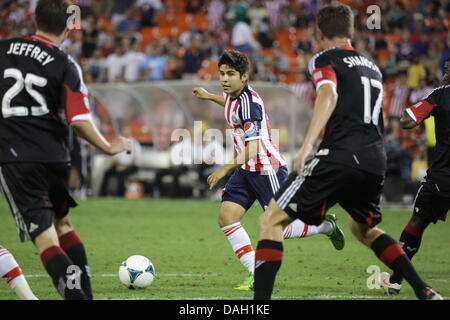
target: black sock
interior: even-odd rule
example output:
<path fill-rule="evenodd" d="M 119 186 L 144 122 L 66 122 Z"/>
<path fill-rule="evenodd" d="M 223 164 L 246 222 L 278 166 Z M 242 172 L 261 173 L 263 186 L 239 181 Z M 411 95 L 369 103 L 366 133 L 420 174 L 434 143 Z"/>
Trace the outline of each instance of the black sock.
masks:
<path fill-rule="evenodd" d="M 413 256 L 417 253 L 420 247 L 422 236 L 424 230 L 417 229 L 413 227 L 409 224 L 407 224 L 401 235 L 399 242 L 409 259 L 412 260 Z M 395 272 L 390 277 L 390 283 L 396 283 L 400 284 L 404 278 L 399 273 Z"/>
<path fill-rule="evenodd" d="M 411 262 L 404 251 L 396 241 L 387 234 L 380 235 L 372 244 L 371 247 L 379 259 L 396 273 L 400 274 L 405 278 L 415 291 L 416 295 L 419 299 L 423 299 L 426 289 L 428 286 L 420 277 L 414 268 Z"/>
<path fill-rule="evenodd" d="M 93 295 L 91 286 L 89 265 L 88 265 L 86 252 L 83 244 L 81 240 L 74 230 L 59 237 L 60 244 L 63 249 L 75 265 L 79 267 L 81 271 L 81 286 L 86 295 L 89 300 L 93 300 Z"/>
<path fill-rule="evenodd" d="M 44 265 L 52 280 L 55 287 L 63 298 L 67 300 L 86 300 L 87 298 L 82 289 L 76 287 L 76 279 L 70 279 L 68 277 L 70 274 L 70 267 L 74 264 L 61 248 L 57 246 L 52 246 L 41 253 L 40 257 Z M 72 284 L 75 281 L 74 287 L 68 284 Z"/>
<path fill-rule="evenodd" d="M 270 300 L 275 281 L 276 275 L 281 265 L 283 254 L 283 246 L 281 242 L 269 240 L 260 240 L 255 253 L 255 270 L 254 293 L 254 300 Z"/>

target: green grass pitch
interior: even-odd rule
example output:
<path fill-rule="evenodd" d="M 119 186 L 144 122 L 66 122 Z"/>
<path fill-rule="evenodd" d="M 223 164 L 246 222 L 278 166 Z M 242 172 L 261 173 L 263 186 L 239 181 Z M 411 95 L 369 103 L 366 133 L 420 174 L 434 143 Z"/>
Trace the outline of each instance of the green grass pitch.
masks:
<path fill-rule="evenodd" d="M 96 299 L 252 299 L 252 292 L 232 290 L 233 286 L 243 281 L 247 274 L 232 251 L 217 223 L 220 202 L 189 200 L 149 199 L 134 201 L 110 198 L 99 199 L 93 198 L 79 202 L 79 206 L 71 212 L 72 222 L 86 246 L 92 274 L 92 283 Z M 370 274 L 365 271 L 371 265 L 377 265 L 384 271 L 389 271 L 374 255 L 372 251 L 364 247 L 353 238 L 347 227 L 347 214 L 338 206 L 329 211 L 337 214 L 339 223 L 346 235 L 346 246 L 343 251 L 336 251 L 326 236 L 320 235 L 304 239 L 292 239 L 284 242 L 285 258 L 277 278 L 274 294 L 274 299 L 416 299 L 409 285 L 405 284 L 400 295 L 396 297 L 388 297 L 380 290 L 368 289 L 367 280 Z M 420 251 L 412 261 L 425 280 L 445 297 L 450 298 L 450 273 L 449 224 L 440 222 L 436 225 L 431 225 L 425 234 Z M 21 266 L 35 294 L 41 299 L 60 299 L 41 265 L 39 257 L 31 243 L 20 244 L 6 200 L 0 198 L 0 243 L 12 252 Z M 117 274 L 120 263 L 127 257 L 134 254 L 146 255 L 154 264 L 157 275 L 152 285 L 144 290 L 129 290 L 120 284 Z M 397 239 L 411 214 L 409 210 L 384 210 L 383 222 L 379 226 Z M 245 216 L 243 223 L 256 247 L 257 219 L 262 209 L 255 205 Z M 0 300 L 17 299 L 14 294 L 5 283 L 0 282 Z"/>

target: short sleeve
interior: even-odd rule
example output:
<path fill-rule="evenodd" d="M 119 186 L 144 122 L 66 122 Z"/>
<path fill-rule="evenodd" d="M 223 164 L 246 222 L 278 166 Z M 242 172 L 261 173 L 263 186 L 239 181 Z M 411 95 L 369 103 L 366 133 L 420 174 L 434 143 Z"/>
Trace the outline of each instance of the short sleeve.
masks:
<path fill-rule="evenodd" d="M 421 124 L 425 119 L 432 115 L 436 107 L 441 104 L 442 89 L 436 89 L 431 93 L 420 101 L 406 109 L 405 111 L 417 124 Z"/>
<path fill-rule="evenodd" d="M 88 97 L 88 90 L 84 83 L 81 71 L 81 69 L 76 62 L 70 59 L 69 64 L 64 74 L 62 86 L 61 102 L 65 109 L 67 122 L 70 124 L 74 121 L 81 120 L 91 120 L 91 115 Z"/>
<path fill-rule="evenodd" d="M 243 127 L 245 135 L 245 141 L 249 141 L 253 140 L 260 139 L 261 121 L 263 120 L 262 107 L 258 102 L 254 101 L 253 96 L 247 92 L 246 92 L 240 96 L 240 107 L 239 114 Z"/>
<path fill-rule="evenodd" d="M 323 85 L 328 83 L 333 85 L 337 87 L 337 78 L 336 73 L 334 69 L 331 56 L 327 54 L 322 52 L 314 56 L 310 61 L 308 65 L 310 75 L 316 89 L 317 90 Z"/>

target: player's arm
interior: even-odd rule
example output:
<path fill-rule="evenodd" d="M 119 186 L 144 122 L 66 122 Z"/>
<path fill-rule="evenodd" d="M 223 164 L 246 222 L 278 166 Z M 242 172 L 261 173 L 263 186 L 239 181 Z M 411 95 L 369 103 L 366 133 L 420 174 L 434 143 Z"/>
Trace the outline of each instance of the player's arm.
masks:
<path fill-rule="evenodd" d="M 316 141 L 318 138 L 322 130 L 326 125 L 332 114 L 336 106 L 338 96 L 335 85 L 330 83 L 325 83 L 319 87 L 316 100 L 315 101 L 312 119 L 310 124 L 303 144 L 294 160 L 294 169 L 300 176 L 303 175 L 303 171 L 305 162 L 312 150 Z"/>
<path fill-rule="evenodd" d="M 223 96 L 221 96 L 209 93 L 206 89 L 199 87 L 194 87 L 192 90 L 192 94 L 196 97 L 202 100 L 207 100 L 212 101 L 223 107 L 225 107 L 225 100 Z"/>
<path fill-rule="evenodd" d="M 130 152 L 132 151 L 132 144 L 130 140 L 124 137 L 120 136 L 116 138 L 110 142 L 108 142 L 93 123 L 91 120 L 77 120 L 79 121 L 74 121 L 70 124 L 74 129 L 78 135 L 86 140 L 95 147 L 109 155 L 114 155 L 121 152 L 125 151 Z"/>
<path fill-rule="evenodd" d="M 404 111 L 400 120 L 400 123 L 403 129 L 412 129 L 416 127 L 422 123 L 425 119 L 429 117 L 437 105 L 440 97 L 440 91 L 435 91 L 425 99 L 409 107 Z"/>
<path fill-rule="evenodd" d="M 409 114 L 405 111 L 404 111 L 400 120 L 401 127 L 404 129 L 412 129 L 418 126 L 418 125 Z"/>
<path fill-rule="evenodd" d="M 207 183 L 208 183 L 211 189 L 224 177 L 230 173 L 235 169 L 241 166 L 257 156 L 259 151 L 259 145 L 260 139 L 256 139 L 248 142 L 248 143 L 242 152 L 237 155 L 232 161 L 224 165 L 211 174 L 207 179 Z"/>

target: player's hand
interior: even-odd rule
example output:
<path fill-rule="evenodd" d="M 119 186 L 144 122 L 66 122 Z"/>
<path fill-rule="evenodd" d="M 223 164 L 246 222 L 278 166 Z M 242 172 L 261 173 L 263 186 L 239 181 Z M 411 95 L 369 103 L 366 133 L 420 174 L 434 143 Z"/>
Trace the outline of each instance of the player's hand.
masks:
<path fill-rule="evenodd" d="M 131 139 L 126 138 L 122 136 L 119 136 L 110 142 L 110 148 L 108 153 L 109 155 L 113 155 L 126 151 L 127 153 L 131 153 L 133 148 L 133 145 Z"/>
<path fill-rule="evenodd" d="M 192 90 L 192 94 L 196 97 L 203 100 L 207 100 L 209 97 L 209 92 L 203 88 L 199 87 L 194 87 Z"/>
<path fill-rule="evenodd" d="M 213 172 L 209 177 L 208 175 L 207 182 L 211 191 L 217 183 L 224 177 L 227 175 L 227 170 L 226 170 L 222 167 Z"/>
<path fill-rule="evenodd" d="M 312 147 L 308 147 L 307 145 L 303 145 L 297 154 L 294 158 L 293 164 L 293 168 L 297 175 L 301 177 L 304 175 L 304 168 L 306 160 L 310 153 L 312 149 Z"/>

